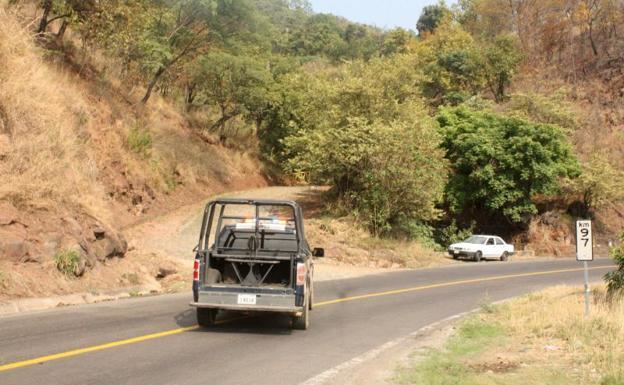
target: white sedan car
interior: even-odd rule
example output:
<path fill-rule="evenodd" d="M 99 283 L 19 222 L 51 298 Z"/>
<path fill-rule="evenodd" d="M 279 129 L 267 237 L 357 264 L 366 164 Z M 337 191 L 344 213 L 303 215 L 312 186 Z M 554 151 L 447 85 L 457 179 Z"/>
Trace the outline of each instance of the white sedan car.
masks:
<path fill-rule="evenodd" d="M 473 235 L 462 242 L 449 245 L 448 252 L 454 259 L 458 259 L 461 257 L 467 257 L 472 259 L 477 262 L 485 258 L 491 258 L 498 259 L 505 262 L 514 252 L 514 246 L 506 243 L 503 239 L 497 236 L 487 235 Z"/>

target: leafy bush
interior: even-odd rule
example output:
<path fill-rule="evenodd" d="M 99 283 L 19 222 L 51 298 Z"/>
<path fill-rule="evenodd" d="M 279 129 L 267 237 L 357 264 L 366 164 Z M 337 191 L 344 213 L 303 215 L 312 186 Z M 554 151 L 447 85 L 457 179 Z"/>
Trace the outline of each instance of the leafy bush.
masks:
<path fill-rule="evenodd" d="M 72 275 L 76 269 L 80 261 L 80 256 L 77 251 L 73 250 L 61 250 L 54 255 L 53 259 L 56 267 L 59 271 L 68 276 Z"/>
<path fill-rule="evenodd" d="M 462 241 L 466 239 L 473 234 L 475 225 L 474 221 L 468 228 L 459 228 L 455 220 L 453 220 L 448 226 L 439 229 L 436 234 L 436 240 L 443 248 L 451 244 Z"/>
<path fill-rule="evenodd" d="M 443 136 L 442 146 L 445 150 L 447 159 L 451 162 L 453 172 L 447 187 L 446 195 L 451 210 L 458 213 L 464 212 L 473 213 L 482 212 L 517 224 L 526 223 L 537 210 L 533 200 L 536 195 L 550 195 L 558 193 L 561 179 L 575 177 L 579 175 L 579 166 L 565 135 L 559 127 L 554 125 L 534 123 L 520 118 L 503 116 L 487 111 L 475 111 L 462 106 L 442 108 L 437 116 Z"/>
<path fill-rule="evenodd" d="M 620 298 L 624 295 L 624 231 L 620 237 L 621 243 L 618 247 L 614 247 L 611 251 L 611 255 L 616 263 L 617 269 L 606 274 L 604 278 L 607 284 L 607 296 L 609 300 Z"/>
<path fill-rule="evenodd" d="M 144 157 L 148 157 L 152 144 L 152 138 L 150 133 L 137 127 L 133 127 L 130 131 L 127 138 L 127 142 L 130 149 L 136 153 Z"/>
<path fill-rule="evenodd" d="M 301 132 L 285 139 L 284 143 L 288 153 L 287 167 L 292 171 L 308 171 L 314 182 L 332 184 L 337 197 L 354 210 L 355 214 L 365 223 L 376 236 L 385 233 L 403 217 L 423 222 L 439 216 L 435 204 L 441 199 L 446 176 L 446 164 L 438 147 L 439 137 L 432 122 L 422 113 L 418 119 L 409 124 L 403 120 L 389 123 L 369 123 L 366 119 L 356 118 L 350 119 L 348 124 L 340 129 L 320 129 Z"/>
<path fill-rule="evenodd" d="M 434 236 L 434 228 L 427 224 L 420 221 L 407 218 L 398 221 L 398 230 L 406 234 L 409 238 L 409 239 L 418 241 L 421 244 L 431 249 L 440 249 L 440 246 L 436 242 Z"/>

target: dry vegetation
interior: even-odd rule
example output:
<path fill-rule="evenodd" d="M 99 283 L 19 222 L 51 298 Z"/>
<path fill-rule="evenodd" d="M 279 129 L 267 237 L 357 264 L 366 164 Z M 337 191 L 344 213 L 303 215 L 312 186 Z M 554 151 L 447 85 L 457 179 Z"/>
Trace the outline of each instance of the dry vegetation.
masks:
<path fill-rule="evenodd" d="M 451 339 L 443 350 L 432 352 L 409 368 L 400 369 L 396 381 L 403 384 L 575 384 L 587 385 L 592 384 L 611 385 L 624 384 L 624 303 L 609 304 L 605 300 L 605 291 L 602 287 L 593 291 L 590 317 L 585 318 L 582 290 L 561 286 L 525 296 L 501 305 L 484 305 L 481 313 L 463 322 L 456 336 Z"/>
<path fill-rule="evenodd" d="M 129 261 L 116 259 L 125 255 L 126 248 L 121 229 L 143 219 L 224 191 L 262 186 L 266 183 L 253 151 L 244 152 L 224 147 L 209 135 L 199 136 L 175 106 L 156 96 L 149 109 L 130 104 L 125 96 L 129 91 L 107 74 L 107 65 L 115 65 L 96 53 L 82 57 L 83 62 L 77 63 L 70 48 L 62 54 L 36 42 L 28 25 L 32 21 L 30 12 L 13 13 L 0 2 L 0 261 L 2 297 L 36 296 L 66 293 L 89 288 L 108 289 L 132 285 L 121 277 L 123 273 L 140 273 L 141 262 L 150 255 L 129 254 Z M 76 252 L 80 255 L 66 270 L 80 276 L 89 271 L 83 282 L 58 272 L 52 256 Z M 65 44 L 73 44 L 69 37 Z"/>
<path fill-rule="evenodd" d="M 416 241 L 400 240 L 388 238 L 380 238 L 372 236 L 363 226 L 350 217 L 335 218 L 331 217 L 319 217 L 306 220 L 306 234 L 311 245 L 322 245 L 325 249 L 328 263 L 362 266 L 377 268 L 414 268 L 436 266 L 455 262 L 440 252 L 436 252 Z"/>

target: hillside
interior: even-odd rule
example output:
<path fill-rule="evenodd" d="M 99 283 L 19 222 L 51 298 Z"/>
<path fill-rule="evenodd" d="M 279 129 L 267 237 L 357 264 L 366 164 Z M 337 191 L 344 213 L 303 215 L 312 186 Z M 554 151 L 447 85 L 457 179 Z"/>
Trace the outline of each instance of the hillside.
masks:
<path fill-rule="evenodd" d="M 0 168 L 0 257 L 1 287 L 10 283 L 37 290 L 37 278 L 45 271 L 55 271 L 63 257 L 71 258 L 72 275 L 80 276 L 94 268 L 98 274 L 89 278 L 95 282 L 105 274 L 97 265 L 114 263 L 127 252 L 127 243 L 121 230 L 130 224 L 219 192 L 265 185 L 266 181 L 254 155 L 226 148 L 197 134 L 174 106 L 162 99 L 156 100 L 152 108 L 145 109 L 127 102 L 113 85 L 98 83 L 97 79 L 74 71 L 63 58 L 51 61 L 43 56 L 47 51 L 35 45 L 30 32 L 22 27 L 15 14 L 0 8 Z M 62 282 L 62 272 L 56 272 L 57 279 Z M 122 266 L 115 274 L 124 274 Z M 116 282 L 113 275 L 107 281 Z"/>
<path fill-rule="evenodd" d="M 218 193 L 274 184 L 310 184 L 330 186 L 318 211 L 319 239 L 355 234 L 375 245 L 392 244 L 387 249 L 427 255 L 472 232 L 496 233 L 539 255 L 572 256 L 574 219 L 587 216 L 596 222 L 598 254 L 603 256 L 624 226 L 624 74 L 620 42 L 624 10 L 618 2 L 549 1 L 526 4 L 522 1 L 474 0 L 428 6 L 414 20 L 418 33 L 399 28 L 384 30 L 332 15 L 314 13 L 307 0 L 224 0 L 120 1 L 0 1 L 0 287 L 32 286 L 46 270 L 65 288 L 106 281 L 107 288 L 131 285 L 135 279 L 127 279 L 145 264 L 165 263 L 167 256 L 153 261 L 146 255 L 123 259 L 128 250 L 124 229 Z"/>

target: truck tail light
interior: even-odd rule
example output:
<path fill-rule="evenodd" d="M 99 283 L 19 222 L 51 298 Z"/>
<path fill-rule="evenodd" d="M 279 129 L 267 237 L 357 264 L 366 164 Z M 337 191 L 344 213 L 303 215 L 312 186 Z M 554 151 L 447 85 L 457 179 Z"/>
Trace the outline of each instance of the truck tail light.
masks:
<path fill-rule="evenodd" d="M 306 278 L 306 267 L 304 263 L 297 263 L 296 278 L 296 284 L 297 286 L 301 286 L 305 284 Z"/>
<path fill-rule="evenodd" d="M 193 272 L 193 280 L 195 281 L 199 281 L 199 271 L 200 263 L 199 259 L 195 259 L 194 261 Z"/>

